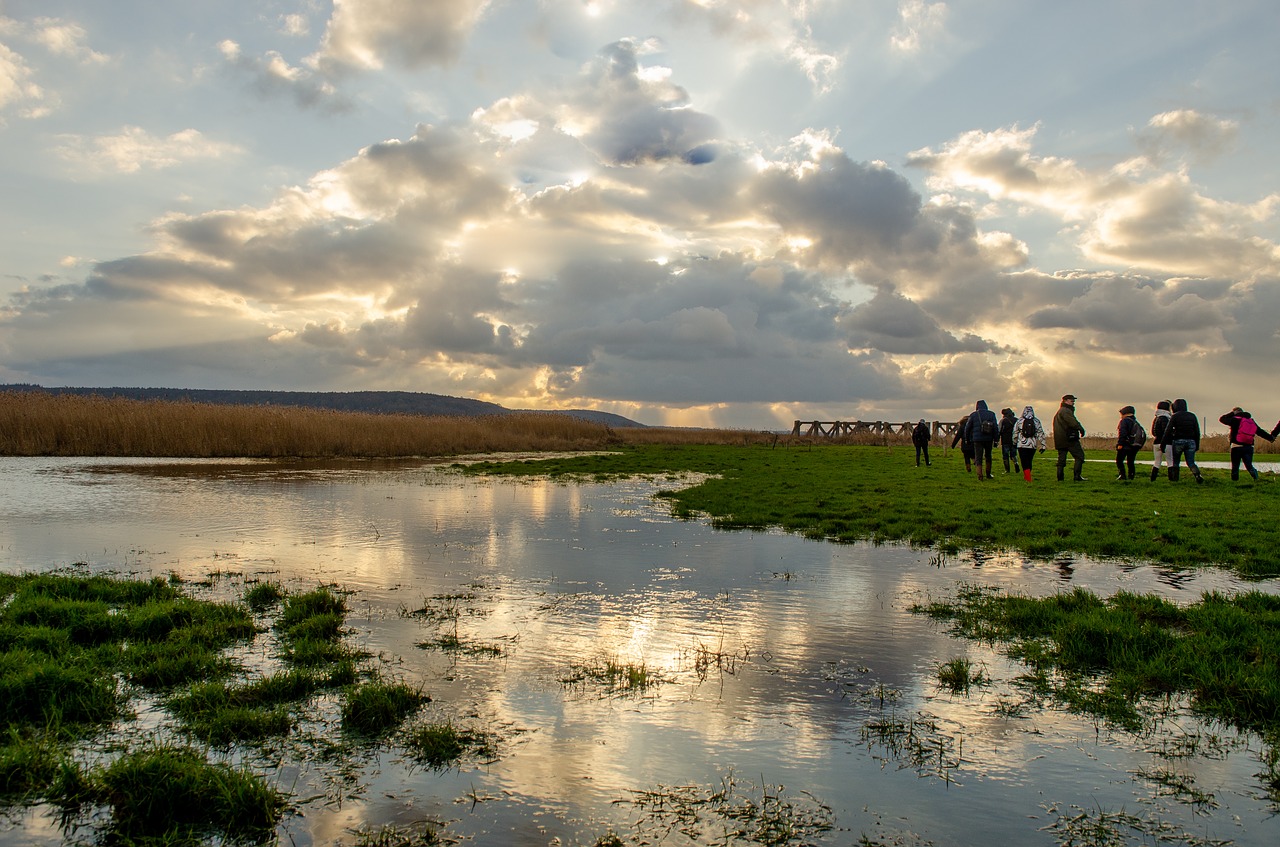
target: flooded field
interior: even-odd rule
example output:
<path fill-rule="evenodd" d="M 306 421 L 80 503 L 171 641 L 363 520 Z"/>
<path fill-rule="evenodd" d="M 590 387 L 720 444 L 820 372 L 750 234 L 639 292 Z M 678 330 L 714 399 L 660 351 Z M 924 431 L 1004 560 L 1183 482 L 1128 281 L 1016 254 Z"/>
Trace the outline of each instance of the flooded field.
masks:
<path fill-rule="evenodd" d="M 653 492 L 689 482 L 669 479 L 596 485 L 465 478 L 445 467 L 416 463 L 297 464 L 10 458 L 0 460 L 0 569 L 15 574 L 84 565 L 87 571 L 180 577 L 199 597 L 236 598 L 253 580 L 272 579 L 294 592 L 328 584 L 349 593 L 348 639 L 386 664 L 391 674 L 427 692 L 433 716 L 489 738 L 487 751 L 446 768 L 423 767 L 392 738 L 339 760 L 317 754 L 304 738 L 292 749 L 237 753 L 290 794 L 293 806 L 276 833 L 282 845 L 358 844 L 385 826 L 404 833 L 432 821 L 446 839 L 485 845 L 600 844 L 1276 844 L 1280 822 L 1260 783 L 1260 740 L 1192 719 L 1176 707 L 1151 731 L 1133 734 L 1056 710 L 1016 684 L 1023 669 L 990 646 L 954 638 L 911 604 L 952 596 L 959 585 L 990 585 L 1038 596 L 1081 585 L 1106 596 L 1121 588 L 1193 603 L 1204 590 L 1234 591 L 1245 586 L 1224 571 L 1182 573 L 1068 557 L 1049 563 L 971 552 L 954 558 L 899 546 L 838 545 L 769 532 L 725 532 L 671 518 Z M 0 845 L 79 843 L 49 808 L 13 809 L 0 823 Z M 959 657 L 974 662 L 986 681 L 959 693 L 941 684 L 938 667 Z M 171 731 L 163 713 L 151 708 L 118 734 L 151 736 Z M 322 722 L 303 736 L 323 737 Z"/>

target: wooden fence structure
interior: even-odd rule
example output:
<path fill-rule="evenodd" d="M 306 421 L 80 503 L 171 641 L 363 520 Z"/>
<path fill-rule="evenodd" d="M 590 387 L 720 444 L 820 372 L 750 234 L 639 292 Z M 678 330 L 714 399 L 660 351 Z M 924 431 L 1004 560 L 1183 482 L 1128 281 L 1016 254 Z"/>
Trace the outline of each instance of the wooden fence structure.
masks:
<path fill-rule="evenodd" d="M 864 435 L 883 437 L 893 436 L 909 438 L 917 422 L 851 421 L 807 421 L 795 420 L 791 435 L 795 437 L 811 437 L 834 438 Z M 937 440 L 941 437 L 954 437 L 960 422 L 944 422 L 936 420 L 929 424 L 933 439 Z"/>

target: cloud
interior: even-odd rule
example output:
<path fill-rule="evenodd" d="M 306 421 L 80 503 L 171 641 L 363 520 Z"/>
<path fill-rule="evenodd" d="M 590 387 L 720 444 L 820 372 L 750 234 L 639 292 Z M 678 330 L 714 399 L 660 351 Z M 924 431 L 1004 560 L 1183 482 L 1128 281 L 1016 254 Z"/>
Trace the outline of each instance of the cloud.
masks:
<path fill-rule="evenodd" d="M 873 350 L 894 354 L 917 355 L 935 355 L 962 353 L 995 353 L 1001 351 L 1000 345 L 971 333 L 964 333 L 962 337 L 945 330 L 919 305 L 898 294 L 880 290 L 872 299 L 859 305 L 841 320 L 841 325 L 848 333 L 848 345 L 850 349 Z"/>
<path fill-rule="evenodd" d="M 11 107 L 20 107 L 19 114 L 24 117 L 38 117 L 47 113 L 45 92 L 33 80 L 34 74 L 22 56 L 0 42 L 0 113 Z"/>
<path fill-rule="evenodd" d="M 218 49 L 230 67 L 249 77 L 255 90 L 264 97 L 281 96 L 289 97 L 299 106 L 305 108 L 317 107 L 335 113 L 349 110 L 352 104 L 337 88 L 333 83 L 306 67 L 291 66 L 278 51 L 269 51 L 261 58 L 251 57 L 244 54 L 239 44 L 230 40 L 224 40 L 218 43 Z"/>
<path fill-rule="evenodd" d="M 1142 158 L 1128 159 L 1109 168 L 1086 168 L 1069 159 L 1035 155 L 1031 148 L 1037 129 L 1022 130 L 1014 127 L 990 132 L 972 131 L 963 134 L 936 151 L 926 148 L 910 154 L 907 165 L 927 170 L 929 186 L 935 190 L 974 192 L 1057 216 L 1063 222 L 1076 226 L 1078 248 L 1087 259 L 1176 275 L 1237 276 L 1275 275 L 1280 265 L 1278 245 L 1257 233 L 1259 225 L 1273 218 L 1280 194 L 1270 194 L 1250 204 L 1209 199 L 1184 170 L 1160 171 L 1157 162 Z M 1161 116 L 1157 124 L 1185 139 L 1225 139 L 1226 131 L 1209 132 L 1205 123 L 1181 113 L 1173 117 Z"/>
<path fill-rule="evenodd" d="M 135 173 L 141 170 L 161 170 L 194 161 L 235 156 L 243 152 L 237 145 L 209 140 L 197 130 L 188 128 L 163 137 L 153 136 L 138 126 L 125 126 L 118 134 L 94 137 L 66 134 L 58 136 L 58 153 L 67 161 L 84 171 L 96 173 Z"/>
<path fill-rule="evenodd" d="M 100 65 L 109 61 L 108 57 L 87 46 L 87 31 L 77 23 L 49 17 L 41 17 L 22 27 L 30 40 L 45 47 L 53 55 L 88 65 Z"/>
<path fill-rule="evenodd" d="M 899 23 L 890 37 L 890 44 L 895 51 L 908 54 L 919 53 L 925 41 L 932 39 L 943 33 L 948 13 L 948 5 L 943 2 L 927 2 L 923 0 L 901 0 L 899 7 Z"/>
<path fill-rule="evenodd" d="M 840 57 L 821 48 L 814 38 L 809 20 L 811 6 L 807 3 L 780 3 L 768 0 L 668 0 L 666 15 L 679 24 L 697 23 L 717 36 L 734 41 L 746 48 L 765 52 L 791 63 L 800 68 L 820 92 L 827 92 L 834 86 L 841 63 Z"/>
<path fill-rule="evenodd" d="M 1239 124 L 1232 120 L 1213 118 L 1190 108 L 1165 112 L 1151 117 L 1144 131 L 1137 134 L 1137 139 L 1145 154 L 1153 161 L 1163 161 L 1180 150 L 1187 150 L 1197 160 L 1206 161 L 1217 157 L 1229 150 L 1238 136 Z"/>
<path fill-rule="evenodd" d="M 489 0 L 433 0 L 427 3 L 416 0 L 334 0 L 333 11 L 314 62 L 320 67 L 352 68 L 362 70 L 378 70 L 389 60 L 408 68 L 450 64 L 458 57 L 472 30 L 488 9 Z"/>

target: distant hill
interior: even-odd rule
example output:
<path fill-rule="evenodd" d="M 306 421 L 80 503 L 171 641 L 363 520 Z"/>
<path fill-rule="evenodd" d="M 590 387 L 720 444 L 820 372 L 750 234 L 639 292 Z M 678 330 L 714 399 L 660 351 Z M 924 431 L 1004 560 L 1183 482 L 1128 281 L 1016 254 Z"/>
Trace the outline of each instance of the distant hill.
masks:
<path fill-rule="evenodd" d="M 418 392 L 389 391 L 322 392 L 118 387 L 104 388 L 48 387 L 31 384 L 0 385 L 0 391 L 28 391 L 86 396 L 119 397 L 142 400 L 184 401 L 230 405 L 270 405 L 315 408 L 368 413 L 471 417 L 511 414 L 516 412 L 500 405 L 472 399 Z M 641 427 L 645 425 L 619 415 L 591 410 L 519 410 L 551 414 L 562 414 L 593 421 L 616 427 Z"/>

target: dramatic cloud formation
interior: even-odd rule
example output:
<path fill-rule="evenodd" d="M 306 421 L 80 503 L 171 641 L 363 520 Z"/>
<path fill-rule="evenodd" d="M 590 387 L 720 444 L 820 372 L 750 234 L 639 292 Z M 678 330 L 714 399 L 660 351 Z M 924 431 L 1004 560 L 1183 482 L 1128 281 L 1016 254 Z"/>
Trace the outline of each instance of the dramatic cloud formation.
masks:
<path fill-rule="evenodd" d="M 1001 405 L 1050 407 L 1067 390 L 1081 395 L 1090 428 L 1108 428 L 1120 404 L 1149 405 L 1169 394 L 1194 397 L 1198 408 L 1267 402 L 1257 383 L 1279 352 L 1280 262 L 1275 214 L 1280 193 L 1268 159 L 1273 121 L 1260 119 L 1276 67 L 1220 91 L 1221 112 L 1203 91 L 1233 45 L 1184 31 L 1179 64 L 1147 60 L 1184 77 L 1184 97 L 1119 83 L 1095 92 L 1107 110 L 1028 105 L 1008 111 L 979 85 L 1008 76 L 979 50 L 1018 49 L 1034 15 L 1013 14 L 997 37 L 971 4 L 910 2 L 872 13 L 853 4 L 551 2 L 527 7 L 503 3 L 347 0 L 340 3 L 230 4 L 224 25 L 161 46 L 142 58 L 108 21 L 56 7 L 34 15 L 11 3 L 0 27 L 0 116 L 27 120 L 0 126 L 8 161 L 32 163 L 19 182 L 30 210 L 8 213 L 7 304 L 0 312 L 0 380 L 51 384 L 425 390 L 526 407 L 599 407 L 651 422 L 785 428 L 795 419 L 956 417 L 979 396 Z M 171 108 L 98 111 L 94 97 L 116 101 L 125 75 L 148 73 Z M 1278 14 L 1262 4 L 1235 12 L 1236 35 Z M 1081 125 L 1094 112 L 1121 113 L 1124 119 Z"/>

